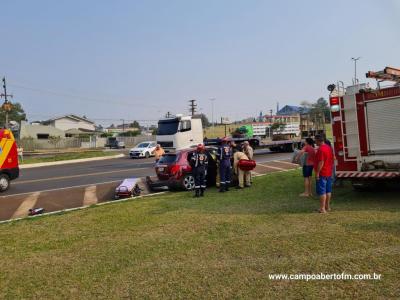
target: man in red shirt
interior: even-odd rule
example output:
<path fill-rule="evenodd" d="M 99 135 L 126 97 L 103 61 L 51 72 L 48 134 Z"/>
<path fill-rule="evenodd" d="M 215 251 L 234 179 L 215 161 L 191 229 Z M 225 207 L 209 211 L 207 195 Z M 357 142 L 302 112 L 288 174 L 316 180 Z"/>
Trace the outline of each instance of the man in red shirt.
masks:
<path fill-rule="evenodd" d="M 319 147 L 316 154 L 314 167 L 315 171 L 316 181 L 316 192 L 320 198 L 320 206 L 319 213 L 325 213 L 330 210 L 330 204 L 332 189 L 332 173 L 333 157 L 332 150 L 329 146 L 325 144 L 323 136 L 318 135 L 314 138 L 318 147 Z"/>

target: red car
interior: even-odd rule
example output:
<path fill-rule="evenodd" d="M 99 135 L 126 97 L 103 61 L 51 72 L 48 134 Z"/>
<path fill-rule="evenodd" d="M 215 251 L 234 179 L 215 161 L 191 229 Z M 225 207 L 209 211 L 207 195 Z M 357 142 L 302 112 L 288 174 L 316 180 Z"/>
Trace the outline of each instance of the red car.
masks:
<path fill-rule="evenodd" d="M 192 173 L 192 169 L 189 163 L 190 158 L 196 150 L 195 148 L 181 150 L 173 153 L 165 153 L 156 164 L 155 169 L 159 181 L 149 185 L 154 186 L 167 186 L 173 189 L 181 189 L 190 190 L 194 188 L 194 177 Z M 217 147 L 206 147 L 206 151 L 208 159 L 207 185 L 215 185 L 216 181 L 217 168 L 216 159 Z"/>

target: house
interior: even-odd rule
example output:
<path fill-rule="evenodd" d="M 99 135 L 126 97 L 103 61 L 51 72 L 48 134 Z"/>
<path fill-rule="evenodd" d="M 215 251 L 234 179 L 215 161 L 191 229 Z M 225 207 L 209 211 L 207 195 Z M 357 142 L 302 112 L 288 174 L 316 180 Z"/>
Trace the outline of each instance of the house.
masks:
<path fill-rule="evenodd" d="M 21 121 L 20 131 L 20 135 L 19 135 L 21 139 L 26 138 L 40 139 L 45 140 L 49 139 L 50 136 L 54 136 L 64 138 L 65 136 L 65 132 L 52 126 L 41 125 L 37 123 L 31 124 L 30 124 L 25 121 Z"/>
<path fill-rule="evenodd" d="M 309 112 L 307 111 L 309 110 L 303 107 L 297 106 L 286 105 L 276 113 L 278 114 L 276 115 L 285 115 L 287 116 L 299 114 L 305 113 Z"/>
<path fill-rule="evenodd" d="M 71 114 L 55 118 L 45 121 L 42 122 L 42 125 L 46 125 L 54 127 L 63 131 L 67 131 L 73 129 L 77 129 L 86 132 L 94 132 L 96 129 L 95 123 L 91 121 L 85 117 L 81 117 Z"/>

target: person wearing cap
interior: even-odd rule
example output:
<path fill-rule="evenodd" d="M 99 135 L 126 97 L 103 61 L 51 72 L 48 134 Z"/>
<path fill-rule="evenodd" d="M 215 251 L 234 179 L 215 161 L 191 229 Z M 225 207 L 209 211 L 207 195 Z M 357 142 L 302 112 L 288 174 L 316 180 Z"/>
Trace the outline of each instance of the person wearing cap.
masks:
<path fill-rule="evenodd" d="M 166 153 L 165 152 L 163 148 L 162 148 L 160 144 L 157 144 L 155 150 L 153 150 L 152 154 L 154 154 L 155 158 L 155 162 L 158 162 L 162 155 Z"/>
<path fill-rule="evenodd" d="M 217 159 L 219 163 L 220 183 L 220 187 L 219 191 L 222 192 L 229 191 L 229 187 L 231 182 L 231 167 L 232 151 L 231 147 L 228 142 L 229 142 L 228 138 L 224 137 L 221 141 L 221 145 L 218 149 L 217 154 Z"/>
<path fill-rule="evenodd" d="M 325 145 L 324 137 L 320 135 L 315 135 L 315 141 L 318 146 L 314 161 L 314 166 L 316 181 L 316 192 L 320 198 L 320 206 L 319 213 L 325 213 L 330 210 L 330 204 L 332 189 L 332 175 L 333 155 L 332 150 L 326 143 Z"/>
<path fill-rule="evenodd" d="M 200 197 L 204 196 L 204 192 L 206 188 L 206 179 L 208 163 L 208 158 L 206 153 L 205 152 L 205 147 L 203 144 L 199 144 L 197 147 L 196 151 L 192 156 L 190 160 L 190 164 L 192 168 L 195 181 L 195 193 L 194 197 Z"/>

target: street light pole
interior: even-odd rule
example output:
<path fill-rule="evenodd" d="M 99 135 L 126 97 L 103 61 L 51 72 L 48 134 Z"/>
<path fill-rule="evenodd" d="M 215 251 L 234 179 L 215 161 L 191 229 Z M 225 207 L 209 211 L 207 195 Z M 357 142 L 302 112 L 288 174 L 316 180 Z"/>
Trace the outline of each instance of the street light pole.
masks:
<path fill-rule="evenodd" d="M 354 62 L 354 85 L 356 85 L 358 80 L 357 79 L 357 61 L 362 57 L 358 57 L 356 58 L 353 57 L 351 58 Z"/>

